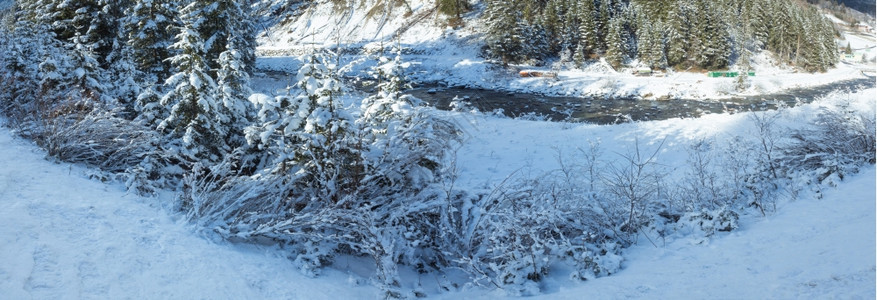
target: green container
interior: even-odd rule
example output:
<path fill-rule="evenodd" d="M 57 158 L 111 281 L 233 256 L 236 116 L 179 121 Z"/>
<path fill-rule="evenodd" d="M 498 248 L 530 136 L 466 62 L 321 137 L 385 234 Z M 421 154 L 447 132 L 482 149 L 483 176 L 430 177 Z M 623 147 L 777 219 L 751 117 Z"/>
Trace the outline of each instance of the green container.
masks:
<path fill-rule="evenodd" d="M 751 71 L 749 73 L 748 71 L 748 76 L 754 77 L 755 76 L 755 72 Z"/>

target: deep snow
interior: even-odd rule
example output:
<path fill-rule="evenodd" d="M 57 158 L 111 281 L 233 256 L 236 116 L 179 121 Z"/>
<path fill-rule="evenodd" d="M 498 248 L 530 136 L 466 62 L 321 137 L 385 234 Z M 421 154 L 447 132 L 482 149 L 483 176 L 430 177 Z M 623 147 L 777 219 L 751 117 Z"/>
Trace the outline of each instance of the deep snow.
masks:
<path fill-rule="evenodd" d="M 89 170 L 67 164 L 45 161 L 45 152 L 1 129 L 0 134 L 0 220 L 0 299 L 150 298 L 155 299 L 373 299 L 380 294 L 362 275 L 368 272 L 362 261 L 343 259 L 314 279 L 300 274 L 282 250 L 266 246 L 236 245 L 214 240 L 181 221 L 167 205 L 173 195 L 143 198 L 126 193 L 120 183 L 104 183 L 88 178 Z M 874 299 L 875 287 L 875 168 L 867 165 L 862 173 L 840 183 L 837 189 L 826 188 L 822 200 L 806 192 L 796 200 L 781 202 L 778 212 L 769 216 L 747 215 L 741 221 L 741 228 L 731 233 L 721 233 L 709 239 L 680 235 L 670 237 L 657 248 L 646 241 L 625 251 L 624 269 L 614 275 L 586 282 L 573 281 L 559 269 L 541 283 L 544 299 L 617 298 L 831 298 Z M 576 148 L 599 139 L 607 157 L 628 151 L 635 141 L 651 149 L 664 140 L 660 162 L 672 167 L 685 160 L 684 150 L 692 141 L 704 138 L 724 139 L 751 130 L 746 113 L 605 126 L 525 121 L 465 113 L 439 112 L 455 119 L 468 137 L 457 155 L 461 187 L 488 188 L 515 171 L 536 176 L 557 168 L 557 153 L 573 156 Z M 442 275 L 404 272 L 405 284 L 423 282 L 425 294 L 438 298 L 506 298 L 504 292 L 465 285 L 440 293 L 430 284 Z M 782 125 L 790 126 L 804 124 L 814 116 L 820 102 L 785 110 Z M 874 88 L 850 96 L 839 94 L 834 97 L 854 99 L 852 109 L 874 112 Z"/>

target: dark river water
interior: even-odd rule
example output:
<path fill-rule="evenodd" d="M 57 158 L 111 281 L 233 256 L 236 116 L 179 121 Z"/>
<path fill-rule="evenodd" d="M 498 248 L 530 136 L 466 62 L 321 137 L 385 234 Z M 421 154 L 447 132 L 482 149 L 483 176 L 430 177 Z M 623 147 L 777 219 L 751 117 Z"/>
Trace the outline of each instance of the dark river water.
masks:
<path fill-rule="evenodd" d="M 455 97 L 482 112 L 501 110 L 504 115 L 514 117 L 533 115 L 554 121 L 581 122 L 608 124 L 631 121 L 658 120 L 682 117 L 693 118 L 706 114 L 721 113 L 733 113 L 745 111 L 757 111 L 775 109 L 780 105 L 793 106 L 803 103 L 807 103 L 836 91 L 856 91 L 875 87 L 875 77 L 842 81 L 815 87 L 792 89 L 781 93 L 719 100 L 689 100 L 681 99 L 659 100 L 615 99 L 567 97 L 554 97 L 523 93 L 515 93 L 459 87 L 449 87 L 423 86 L 407 91 L 413 95 L 440 109 L 450 109 L 449 105 Z"/>
<path fill-rule="evenodd" d="M 875 87 L 875 77 L 864 78 L 836 82 L 820 86 L 787 90 L 781 93 L 728 99 L 706 100 L 688 100 L 684 99 L 654 100 L 589 98 L 567 97 L 556 97 L 525 93 L 512 93 L 500 91 L 461 87 L 444 87 L 433 84 L 425 84 L 406 91 L 439 109 L 448 110 L 455 97 L 482 112 L 501 111 L 505 115 L 510 117 L 533 116 L 553 121 L 582 122 L 601 124 L 612 124 L 632 121 L 661 120 L 675 118 L 695 118 L 707 114 L 770 110 L 782 105 L 793 106 L 803 103 L 807 103 L 836 91 L 856 91 Z M 289 84 L 289 75 L 278 72 L 267 72 L 253 79 L 258 85 L 275 91 Z M 365 93 L 371 89 L 368 82 L 354 82 L 356 89 Z"/>

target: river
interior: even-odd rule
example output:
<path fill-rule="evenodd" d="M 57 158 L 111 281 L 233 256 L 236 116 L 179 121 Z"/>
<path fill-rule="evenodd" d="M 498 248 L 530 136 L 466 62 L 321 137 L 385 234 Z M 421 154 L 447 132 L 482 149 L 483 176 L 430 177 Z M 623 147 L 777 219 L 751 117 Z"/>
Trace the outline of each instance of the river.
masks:
<path fill-rule="evenodd" d="M 449 109 L 449 104 L 456 96 L 480 111 L 486 112 L 501 110 L 504 115 L 511 117 L 518 117 L 526 115 L 532 115 L 554 121 L 581 122 L 608 124 L 632 121 L 661 120 L 673 118 L 693 118 L 712 113 L 734 113 L 744 111 L 757 111 L 775 109 L 780 105 L 793 106 L 803 103 L 807 103 L 836 91 L 856 91 L 875 87 L 875 77 L 841 81 L 819 86 L 787 90 L 781 93 L 716 100 L 691 100 L 681 99 L 659 100 L 619 99 L 564 97 L 555 97 L 523 93 L 513 93 L 489 90 L 458 87 L 441 88 L 433 86 L 423 86 L 408 91 L 413 95 L 440 109 Z"/>
<path fill-rule="evenodd" d="M 856 91 L 875 87 L 875 77 L 862 78 L 835 82 L 819 86 L 791 89 L 780 93 L 725 99 L 690 100 L 686 99 L 654 100 L 563 97 L 548 96 L 526 93 L 513 93 L 501 91 L 462 87 L 444 87 L 434 84 L 424 84 L 407 91 L 430 105 L 443 110 L 450 110 L 450 103 L 456 98 L 483 112 L 501 111 L 504 115 L 511 117 L 529 116 L 554 121 L 610 124 L 634 121 L 659 120 L 675 118 L 695 118 L 707 114 L 770 110 L 782 105 L 793 106 L 803 103 L 807 103 L 836 91 Z M 279 72 L 265 72 L 256 76 L 254 80 L 262 90 L 278 91 L 289 83 L 289 75 Z M 367 94 L 369 82 L 357 81 L 353 86 L 360 91 Z"/>

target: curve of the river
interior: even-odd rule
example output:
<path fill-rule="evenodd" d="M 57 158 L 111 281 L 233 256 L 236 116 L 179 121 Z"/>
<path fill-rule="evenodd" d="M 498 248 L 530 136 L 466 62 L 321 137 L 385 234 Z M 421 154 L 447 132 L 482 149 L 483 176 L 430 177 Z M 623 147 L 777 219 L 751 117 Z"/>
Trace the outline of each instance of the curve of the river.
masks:
<path fill-rule="evenodd" d="M 516 93 L 461 87 L 441 87 L 426 85 L 407 91 L 413 95 L 440 109 L 450 109 L 450 103 L 456 98 L 483 112 L 500 111 L 506 116 L 513 117 L 532 115 L 554 121 L 583 122 L 602 124 L 609 124 L 622 122 L 697 117 L 705 114 L 718 113 L 734 113 L 744 111 L 758 111 L 774 109 L 781 105 L 794 106 L 803 103 L 807 103 L 836 91 L 848 91 L 852 92 L 875 87 L 875 77 L 839 81 L 819 86 L 791 89 L 781 93 L 716 100 L 692 100 L 682 99 L 660 100 L 614 99 L 566 97 L 555 97 L 523 93 Z"/>

